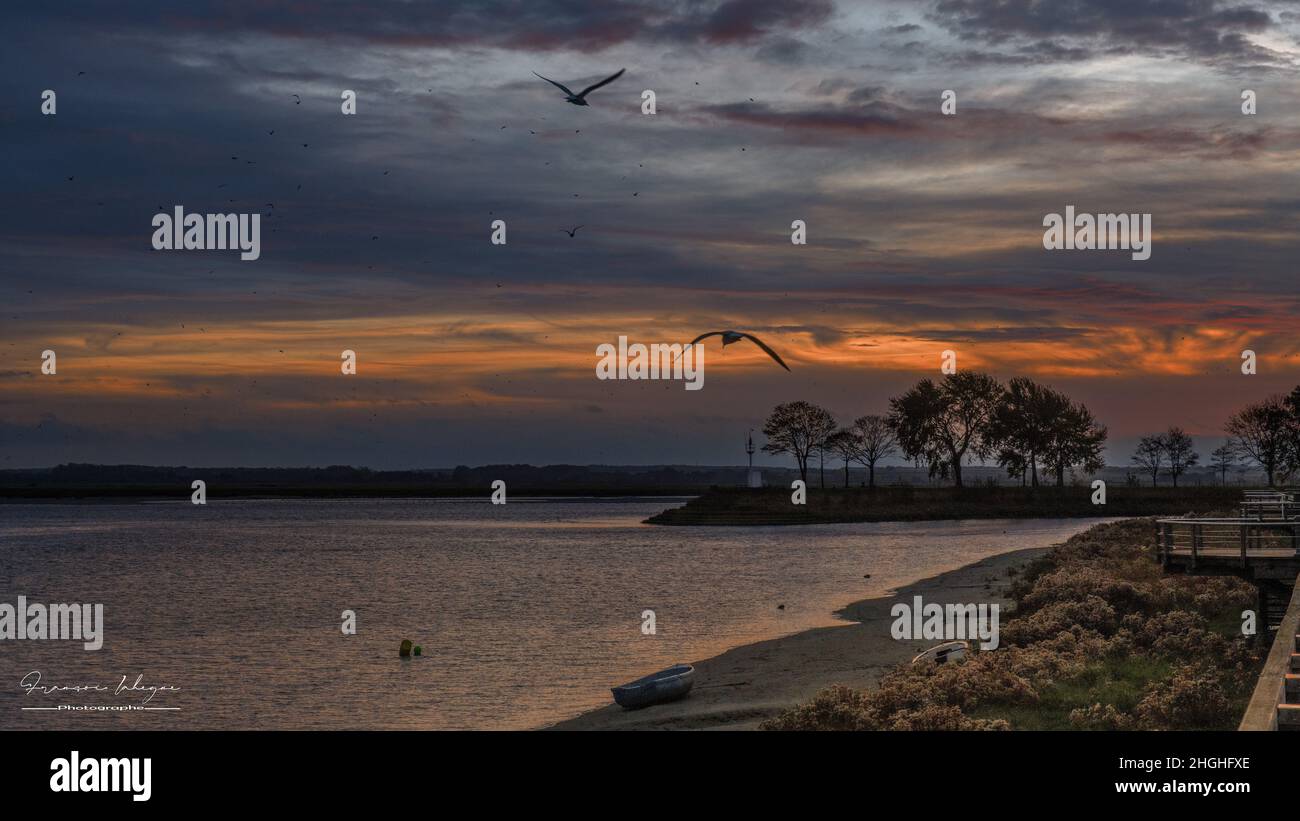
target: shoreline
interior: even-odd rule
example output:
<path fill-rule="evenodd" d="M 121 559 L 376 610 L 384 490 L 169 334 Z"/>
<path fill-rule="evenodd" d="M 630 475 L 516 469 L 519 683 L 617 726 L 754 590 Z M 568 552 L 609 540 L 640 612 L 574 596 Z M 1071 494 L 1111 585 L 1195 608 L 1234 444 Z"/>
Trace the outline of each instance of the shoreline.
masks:
<path fill-rule="evenodd" d="M 311 496 L 237 495 L 208 496 L 208 502 L 332 502 L 336 501 L 397 502 L 470 502 L 481 501 L 485 504 L 490 504 L 490 496 L 480 493 L 475 495 L 445 496 Z M 99 496 L 52 498 L 24 498 L 0 495 L 0 505 L 38 505 L 61 506 L 95 505 L 174 504 L 192 504 L 190 497 L 164 496 Z M 614 495 L 561 495 L 529 494 L 521 493 L 510 497 L 510 502 L 525 503 L 591 503 L 683 501 L 695 498 L 691 495 L 656 495 L 636 494 Z"/>
<path fill-rule="evenodd" d="M 931 640 L 894 640 L 890 635 L 890 607 L 917 594 L 936 604 L 982 601 L 1008 606 L 1009 568 L 1020 568 L 1051 550 L 1052 545 L 1005 552 L 907 585 L 883 596 L 856 601 L 835 612 L 845 623 L 735 647 L 713 657 L 693 663 L 696 668 L 696 685 L 686 699 L 629 712 L 613 703 L 540 728 L 544 730 L 755 730 L 762 721 L 811 699 L 820 690 L 837 683 L 860 689 L 874 686 L 884 673 L 938 642 Z"/>
<path fill-rule="evenodd" d="M 211 501 L 323 501 L 346 500 L 381 501 L 387 500 L 402 501 L 441 500 L 458 501 L 489 500 L 492 490 L 479 488 L 448 491 L 413 489 L 377 489 L 369 491 L 304 489 L 300 488 L 237 489 L 221 488 L 220 495 L 210 486 L 207 497 Z M 0 488 L 0 504 L 125 504 L 145 502 L 189 502 L 191 491 L 157 490 L 140 491 L 132 487 L 114 493 L 99 489 L 86 490 L 72 489 L 17 491 L 12 488 Z M 540 489 L 526 488 L 510 491 L 510 498 L 516 500 L 540 500 L 562 502 L 643 500 L 648 501 L 678 501 L 695 499 L 703 490 L 607 489 Z"/>
<path fill-rule="evenodd" d="M 805 503 L 793 505 L 788 488 L 712 488 L 683 504 L 647 518 L 645 523 L 662 526 L 756 526 L 979 519 L 1130 517 L 1162 516 L 1235 509 L 1240 503 L 1239 489 L 1223 487 L 1149 487 L 1109 486 L 1102 501 L 1095 501 L 1095 490 L 1088 486 L 1040 487 L 977 486 L 958 488 L 889 487 L 808 489 Z"/>

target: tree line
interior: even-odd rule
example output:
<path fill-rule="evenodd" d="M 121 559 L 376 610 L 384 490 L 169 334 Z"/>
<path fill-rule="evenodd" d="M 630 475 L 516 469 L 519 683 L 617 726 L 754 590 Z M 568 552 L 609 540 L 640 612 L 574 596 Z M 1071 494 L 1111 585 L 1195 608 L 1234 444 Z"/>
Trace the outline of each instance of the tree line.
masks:
<path fill-rule="evenodd" d="M 776 406 L 764 424 L 765 452 L 791 455 L 796 460 L 801 477 L 806 483 L 809 457 L 830 454 L 844 460 L 844 485 L 848 487 L 850 463 L 856 462 L 868 468 L 869 486 L 874 487 L 874 468 L 881 459 L 897 454 L 929 469 L 930 477 L 951 478 L 956 486 L 963 487 L 962 466 L 966 460 L 995 458 L 1011 477 L 1038 487 L 1040 473 L 1054 475 L 1057 485 L 1064 485 L 1066 472 L 1075 466 L 1092 473 L 1104 466 L 1103 453 L 1107 432 L 1086 407 L 1060 392 L 1026 378 L 1014 378 L 1005 385 L 987 374 L 967 371 L 944 376 L 939 382 L 926 377 L 901 395 L 890 399 L 888 414 L 862 416 L 842 428 L 827 409 L 802 400 Z"/>
<path fill-rule="evenodd" d="M 1230 417 L 1224 428 L 1228 441 L 1211 452 L 1211 466 L 1225 484 L 1228 470 L 1240 463 L 1253 464 L 1263 471 L 1271 487 L 1300 473 L 1300 385 L 1286 395 L 1276 394 L 1247 406 Z M 1161 471 L 1170 476 L 1175 488 L 1179 476 L 1200 460 L 1192 439 L 1177 427 L 1171 427 L 1166 433 L 1143 437 L 1131 458 L 1132 463 L 1151 475 L 1153 486 L 1157 484 Z"/>

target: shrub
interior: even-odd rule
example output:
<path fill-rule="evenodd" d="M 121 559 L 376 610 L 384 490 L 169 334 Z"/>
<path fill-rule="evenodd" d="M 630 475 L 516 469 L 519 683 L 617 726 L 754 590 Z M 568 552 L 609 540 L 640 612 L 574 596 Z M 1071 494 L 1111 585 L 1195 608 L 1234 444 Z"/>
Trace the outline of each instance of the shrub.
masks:
<path fill-rule="evenodd" d="M 1073 728 L 1083 730 L 1126 730 L 1132 728 L 1134 721 L 1131 717 L 1120 711 L 1112 704 L 1094 704 L 1087 708 L 1076 708 L 1070 712 L 1069 721 Z"/>
<path fill-rule="evenodd" d="M 996 730 L 1010 730 L 1010 724 L 1004 720 L 994 720 L 974 719 L 963 714 L 959 707 L 951 706 L 930 705 L 918 710 L 903 711 L 895 715 L 887 728 L 893 730 L 948 731 Z"/>
<path fill-rule="evenodd" d="M 1056 601 L 1023 617 L 1018 617 L 1002 629 L 1001 634 L 1004 640 L 1021 645 L 1056 637 L 1059 633 L 1074 631 L 1094 631 L 1104 635 L 1112 634 L 1117 626 L 1116 612 L 1105 600 L 1089 594 L 1080 601 Z"/>
<path fill-rule="evenodd" d="M 1232 703 L 1250 691 L 1262 660 L 1260 649 L 1237 635 L 1217 633 L 1210 625 L 1255 603 L 1251 585 L 1231 577 L 1164 576 L 1151 554 L 1152 527 L 1149 520 L 1129 520 L 1093 527 L 1027 564 L 1008 586 L 1016 607 L 1001 629 L 1002 647 L 950 664 L 901 665 L 883 676 L 878 687 L 866 693 L 839 686 L 824 690 L 811 701 L 762 724 L 763 729 L 978 730 L 1012 728 L 1007 720 L 974 717 L 1038 706 L 1062 711 L 1057 719 L 1076 729 L 1217 729 L 1235 726 Z M 1138 702 L 1130 714 L 1116 706 Z"/>
<path fill-rule="evenodd" d="M 1029 593 L 1018 603 L 1017 612 L 1031 612 L 1052 604 L 1076 602 L 1091 597 L 1101 599 L 1119 613 L 1143 612 L 1152 604 L 1152 593 L 1127 580 L 1114 577 L 1101 568 L 1084 566 L 1068 566 L 1039 578 Z"/>
<path fill-rule="evenodd" d="M 1229 727 L 1236 723 L 1229 711 L 1229 700 L 1216 677 L 1206 670 L 1184 665 L 1170 679 L 1153 683 L 1135 710 L 1139 722 L 1147 729 L 1212 729 Z"/>
<path fill-rule="evenodd" d="M 842 685 L 834 685 L 817 693 L 812 701 L 788 711 L 775 718 L 760 723 L 760 729 L 784 731 L 811 730 L 870 730 L 882 728 L 871 720 L 867 708 L 867 698 L 865 694 Z"/>

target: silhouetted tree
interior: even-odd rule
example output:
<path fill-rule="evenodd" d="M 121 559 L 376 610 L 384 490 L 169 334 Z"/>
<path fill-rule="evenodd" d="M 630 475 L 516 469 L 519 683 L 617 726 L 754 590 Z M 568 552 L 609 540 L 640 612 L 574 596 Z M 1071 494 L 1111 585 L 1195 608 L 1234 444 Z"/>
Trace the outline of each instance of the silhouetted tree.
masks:
<path fill-rule="evenodd" d="M 886 417 L 879 415 L 864 415 L 855 420 L 851 428 L 856 435 L 859 452 L 855 459 L 869 469 L 868 488 L 874 488 L 874 470 L 877 462 L 896 453 L 898 445 L 897 438 Z"/>
<path fill-rule="evenodd" d="M 1172 426 L 1162 438 L 1172 480 L 1173 486 L 1177 487 L 1178 476 L 1185 472 L 1187 468 L 1196 464 L 1199 459 L 1199 454 L 1195 452 L 1193 439 L 1183 431 L 1182 427 Z"/>
<path fill-rule="evenodd" d="M 1165 453 L 1164 437 L 1160 435 L 1142 437 L 1132 458 L 1132 462 L 1149 472 L 1152 477 L 1153 487 L 1157 486 L 1158 473 L 1163 465 Z"/>
<path fill-rule="evenodd" d="M 997 457 L 998 464 L 1006 469 L 1008 476 L 1012 478 L 1020 477 L 1022 487 L 1027 485 L 1026 474 L 1030 465 L 1023 454 L 1012 448 L 1004 447 L 999 450 Z"/>
<path fill-rule="evenodd" d="M 855 431 L 851 428 L 843 428 L 834 432 L 828 439 L 826 445 L 829 450 L 844 460 L 844 487 L 849 488 L 849 466 L 851 461 L 857 458 L 860 452 L 860 445 Z"/>
<path fill-rule="evenodd" d="M 830 436 L 833 436 L 833 431 L 819 444 L 817 449 L 819 454 L 819 487 L 825 489 L 825 457 L 828 446 Z"/>
<path fill-rule="evenodd" d="M 1211 466 L 1221 475 L 1221 484 L 1226 486 L 1226 472 L 1236 465 L 1238 456 L 1236 447 L 1231 439 L 1211 452 Z"/>
<path fill-rule="evenodd" d="M 1067 401 L 1065 405 L 1054 418 L 1049 426 L 1050 435 L 1044 454 L 1044 463 L 1056 472 L 1057 486 L 1064 487 L 1066 469 L 1078 465 L 1085 473 L 1094 473 L 1105 467 L 1104 450 L 1108 428 L 1099 424 L 1084 404 Z"/>
<path fill-rule="evenodd" d="M 768 440 L 761 450 L 775 454 L 789 454 L 795 457 L 801 478 L 806 484 L 808 459 L 813 451 L 821 448 L 827 439 L 836 429 L 836 422 L 828 410 L 804 401 L 798 401 L 779 405 L 775 407 L 764 424 L 763 431 Z"/>
<path fill-rule="evenodd" d="M 1065 394 L 1023 377 L 1011 379 L 994 415 L 991 435 L 998 445 L 998 463 L 1006 468 L 1009 476 L 1021 476 L 1023 486 L 1025 471 L 1029 472 L 1033 486 L 1039 486 L 1039 467 L 1055 472 L 1057 486 L 1064 486 L 1066 469 L 1078 465 L 1090 473 L 1104 467 L 1103 451 L 1107 435 L 1106 428 L 1098 423 L 1086 406 L 1073 402 Z"/>
<path fill-rule="evenodd" d="M 1236 442 L 1239 453 L 1253 461 L 1264 470 L 1270 487 L 1274 485 L 1276 474 L 1281 470 L 1285 471 L 1292 457 L 1295 418 L 1282 396 L 1274 395 L 1262 401 L 1249 405 L 1230 418 L 1225 426 L 1225 430 Z"/>
<path fill-rule="evenodd" d="M 1298 386 L 1284 399 L 1284 404 L 1288 411 L 1290 418 L 1288 424 L 1288 443 L 1284 471 L 1288 481 L 1290 476 L 1300 471 L 1300 386 Z"/>
<path fill-rule="evenodd" d="M 1009 476 L 1022 476 L 1028 469 L 1031 485 L 1037 487 L 1039 483 L 1038 467 L 1052 440 L 1053 428 L 1059 416 L 1068 410 L 1070 405 L 1067 397 L 1027 378 L 1017 377 L 1009 382 L 993 415 L 990 436 L 999 446 L 998 463 L 1007 469 Z"/>
<path fill-rule="evenodd" d="M 983 373 L 964 371 L 946 376 L 939 384 L 926 378 L 899 397 L 891 399 L 889 421 L 904 455 L 912 459 L 923 459 L 928 463 L 930 475 L 946 478 L 950 471 L 956 487 L 962 487 L 962 462 L 969 455 L 986 459 L 993 445 L 990 428 L 993 415 L 1003 394 L 1003 387 L 993 378 Z"/>

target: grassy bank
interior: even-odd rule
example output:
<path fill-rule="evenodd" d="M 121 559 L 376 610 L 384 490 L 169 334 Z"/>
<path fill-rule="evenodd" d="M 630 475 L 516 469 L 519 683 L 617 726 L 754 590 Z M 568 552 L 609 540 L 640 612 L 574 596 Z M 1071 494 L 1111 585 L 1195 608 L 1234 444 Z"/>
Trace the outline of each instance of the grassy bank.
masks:
<path fill-rule="evenodd" d="M 1148 519 L 1100 525 L 1068 540 L 1018 574 L 1010 590 L 1014 608 L 1001 627 L 1001 647 L 952 664 L 901 665 L 883 677 L 878 688 L 866 692 L 834 685 L 809 702 L 763 724 L 764 729 L 908 730 L 1035 729 L 1235 729 L 1249 699 L 1267 648 L 1240 634 L 1240 612 L 1254 606 L 1254 587 L 1232 577 L 1165 576 L 1153 559 L 1152 526 Z"/>
<path fill-rule="evenodd" d="M 784 525 L 818 523 L 998 518 L 1052 518 L 1173 515 L 1235 509 L 1241 498 L 1240 487 L 1143 488 L 1111 485 L 1107 488 L 1105 505 L 1093 505 L 1091 487 L 1005 487 L 929 488 L 906 486 L 881 487 L 871 490 L 863 488 L 808 489 L 806 505 L 793 505 L 789 488 L 713 488 L 682 506 L 667 510 L 648 519 L 649 523 L 667 525 Z"/>

